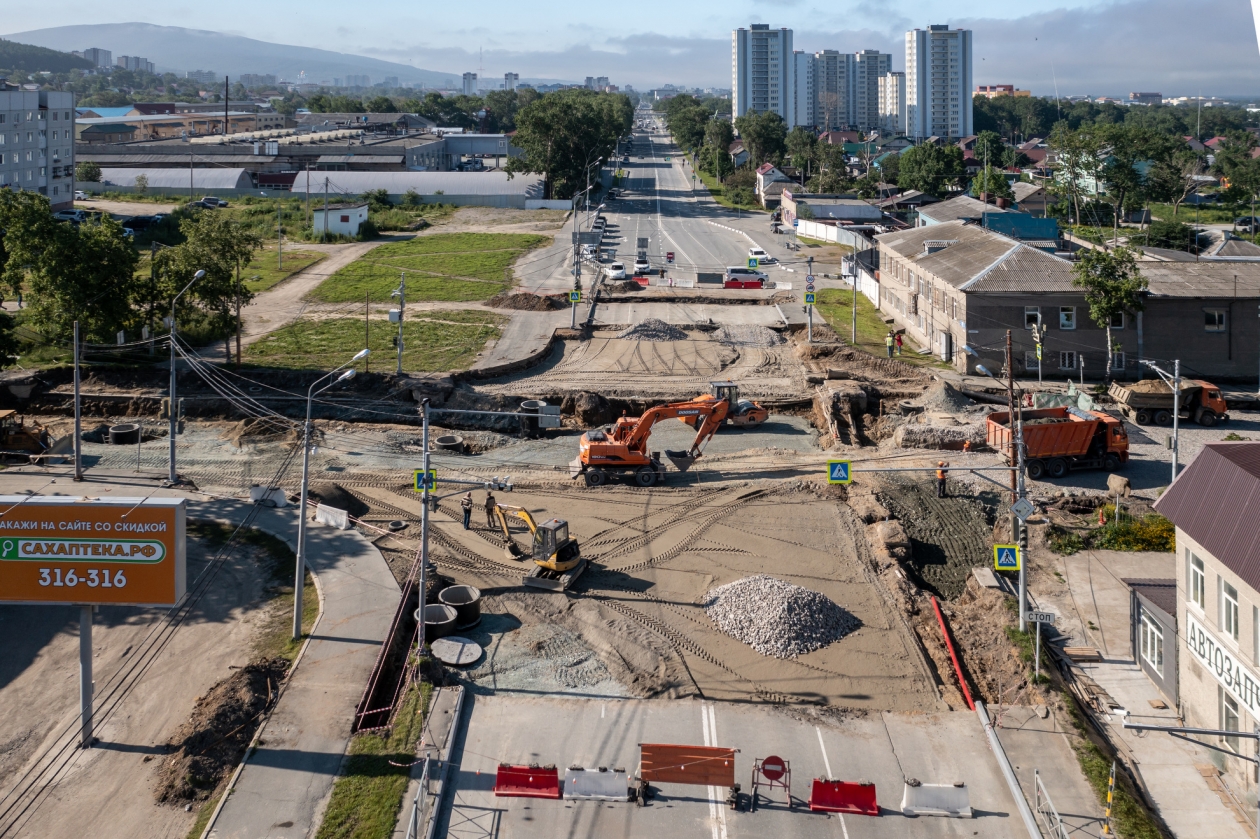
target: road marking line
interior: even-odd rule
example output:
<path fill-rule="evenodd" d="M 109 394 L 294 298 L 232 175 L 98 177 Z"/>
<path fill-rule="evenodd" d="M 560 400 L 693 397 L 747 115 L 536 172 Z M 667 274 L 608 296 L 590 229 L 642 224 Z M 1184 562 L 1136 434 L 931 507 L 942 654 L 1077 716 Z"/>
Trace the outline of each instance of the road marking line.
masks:
<path fill-rule="evenodd" d="M 722 839 L 719 833 L 718 814 L 715 798 L 715 789 L 710 784 L 707 788 L 709 801 L 710 823 L 712 839 Z M 709 719 L 706 707 L 702 702 L 700 706 L 704 744 L 707 747 L 712 745 L 712 738 L 710 730 Z"/>
<path fill-rule="evenodd" d="M 727 839 L 727 829 L 724 806 L 725 801 L 718 798 L 720 791 L 715 787 L 711 787 L 711 795 L 713 799 L 714 805 L 719 818 L 720 828 L 720 839 Z M 712 738 L 712 745 L 716 746 L 717 741 L 716 726 L 715 705 L 708 706 L 709 726 Z"/>
<path fill-rule="evenodd" d="M 820 727 L 816 726 L 816 731 L 826 770 L 828 781 L 833 779 L 832 773 L 827 754 L 821 733 Z"/>

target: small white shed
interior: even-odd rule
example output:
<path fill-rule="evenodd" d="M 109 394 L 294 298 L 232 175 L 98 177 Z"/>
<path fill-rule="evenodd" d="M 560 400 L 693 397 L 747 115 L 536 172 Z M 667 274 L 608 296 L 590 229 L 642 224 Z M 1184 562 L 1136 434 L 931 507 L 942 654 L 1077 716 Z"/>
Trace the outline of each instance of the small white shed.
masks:
<path fill-rule="evenodd" d="M 313 209 L 313 231 L 317 234 L 325 232 L 333 235 L 358 236 L 361 224 L 368 219 L 368 204 L 364 202 L 351 204 L 329 204 L 326 209 L 320 204 Z M 325 227 L 325 211 L 327 216 Z"/>

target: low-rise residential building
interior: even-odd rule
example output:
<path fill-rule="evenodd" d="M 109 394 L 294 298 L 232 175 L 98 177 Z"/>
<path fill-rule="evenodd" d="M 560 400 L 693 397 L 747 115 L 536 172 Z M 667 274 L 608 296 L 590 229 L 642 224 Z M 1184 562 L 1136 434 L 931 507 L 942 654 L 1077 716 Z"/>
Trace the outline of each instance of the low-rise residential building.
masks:
<path fill-rule="evenodd" d="M 850 224 L 876 224 L 883 220 L 883 213 L 878 207 L 853 195 L 809 193 L 798 190 L 785 189 L 781 194 L 780 203 L 784 223 L 790 225 L 798 217 L 823 222 Z"/>
<path fill-rule="evenodd" d="M 1206 444 L 1154 505 L 1156 510 L 1174 523 L 1179 573 L 1176 580 L 1177 637 L 1164 637 L 1165 648 L 1176 647 L 1176 659 L 1165 654 L 1166 666 L 1176 666 L 1178 708 L 1186 726 L 1227 731 L 1252 731 L 1260 722 L 1260 570 L 1257 519 L 1260 515 L 1260 442 L 1217 442 Z M 1212 736 L 1209 742 L 1239 756 L 1218 758 L 1231 786 L 1253 800 L 1256 793 L 1255 765 L 1247 758 L 1255 754 L 1256 742 L 1227 736 Z"/>
<path fill-rule="evenodd" d="M 93 145 L 130 142 L 135 140 L 137 130 L 134 126 L 123 123 L 105 123 L 88 125 L 79 130 L 77 140 L 82 143 Z"/>
<path fill-rule="evenodd" d="M 975 95 L 991 99 L 1000 96 L 1027 97 L 1031 97 L 1031 91 L 1018 89 L 1009 84 L 997 84 L 993 85 L 976 85 Z"/>
<path fill-rule="evenodd" d="M 74 95 L 70 92 L 27 90 L 0 81 L 0 188 L 31 190 L 47 196 L 54 209 L 65 209 L 73 206 L 75 154 L 75 120 Z"/>
<path fill-rule="evenodd" d="M 336 203 L 325 206 L 317 205 L 312 211 L 312 230 L 323 234 L 358 237 L 361 225 L 368 219 L 368 205 L 365 201 L 357 203 Z"/>
<path fill-rule="evenodd" d="M 1177 582 L 1175 578 L 1139 578 L 1122 580 L 1130 591 L 1130 650 L 1135 662 L 1173 707 L 1178 704 L 1178 662 L 1180 646 L 1177 642 Z"/>

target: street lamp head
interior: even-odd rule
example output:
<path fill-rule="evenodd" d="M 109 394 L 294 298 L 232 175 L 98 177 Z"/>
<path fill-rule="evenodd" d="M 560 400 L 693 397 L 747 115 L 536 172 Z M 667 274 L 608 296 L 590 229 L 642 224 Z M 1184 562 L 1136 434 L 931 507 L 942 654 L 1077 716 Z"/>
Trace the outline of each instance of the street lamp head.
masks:
<path fill-rule="evenodd" d="M 370 355 L 370 349 L 364 348 L 355 355 L 352 361 L 357 361 L 365 358 Z"/>
<path fill-rule="evenodd" d="M 347 381 L 355 377 L 356 373 L 356 368 L 349 368 L 338 377 L 337 382 L 342 382 Z"/>
<path fill-rule="evenodd" d="M 974 357 L 978 357 L 978 353 L 974 349 L 968 345 L 964 345 L 962 349 L 967 354 Z"/>
<path fill-rule="evenodd" d="M 988 370 L 985 366 L 981 365 L 976 365 L 976 370 L 982 374 L 991 378 L 995 378 L 992 372 Z"/>
<path fill-rule="evenodd" d="M 193 279 L 195 281 L 200 279 L 205 276 L 205 270 L 199 270 L 195 272 Z"/>

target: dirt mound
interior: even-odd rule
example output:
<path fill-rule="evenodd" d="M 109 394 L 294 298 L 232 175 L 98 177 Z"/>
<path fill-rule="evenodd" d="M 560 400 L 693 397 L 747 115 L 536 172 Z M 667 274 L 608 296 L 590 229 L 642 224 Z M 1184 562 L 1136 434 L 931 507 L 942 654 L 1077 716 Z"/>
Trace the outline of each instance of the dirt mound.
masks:
<path fill-rule="evenodd" d="M 705 611 L 723 632 L 747 644 L 762 654 L 782 658 L 792 658 L 819 649 L 839 640 L 859 626 L 857 618 L 822 594 L 766 575 L 755 575 L 712 589 L 706 594 Z"/>
<path fill-rule="evenodd" d="M 719 341 L 733 346 L 756 347 L 766 348 L 782 344 L 785 340 L 778 332 L 765 326 L 748 324 L 735 324 L 722 326 L 713 336 Z"/>
<path fill-rule="evenodd" d="M 1013 599 L 996 590 L 981 587 L 971 574 L 960 597 L 944 607 L 949 625 L 961 654 L 963 666 L 969 678 L 985 702 L 990 704 L 1021 705 L 1041 704 L 1045 699 L 1028 681 L 1029 663 L 1023 661 L 1007 630 L 1017 625 Z"/>
<path fill-rule="evenodd" d="M 894 445 L 903 448 L 910 448 L 944 450 L 961 450 L 967 441 L 974 448 L 978 448 L 986 443 L 985 427 L 980 425 L 962 424 L 955 426 L 945 426 L 929 424 L 903 424 L 896 428 L 893 434 Z"/>
<path fill-rule="evenodd" d="M 294 423 L 269 417 L 250 417 L 233 424 L 222 433 L 222 438 L 238 448 L 246 444 L 265 442 L 296 443 L 300 442 L 300 433 Z"/>
<path fill-rule="evenodd" d="M 690 338 L 685 330 L 656 318 L 648 318 L 618 334 L 618 338 L 656 342 L 681 341 Z"/>
<path fill-rule="evenodd" d="M 254 734 L 263 714 L 276 697 L 278 688 L 290 665 L 285 659 L 265 659 L 248 665 L 215 685 L 197 702 L 189 719 L 176 732 L 167 747 L 173 754 L 165 758 L 160 766 L 155 794 L 158 801 L 172 803 L 207 799 L 223 779 L 239 762 Z"/>
<path fill-rule="evenodd" d="M 947 382 L 937 381 L 930 386 L 918 402 L 927 410 L 946 413 L 960 412 L 974 406 L 975 402 L 963 394 Z"/>
<path fill-rule="evenodd" d="M 624 280 L 622 281 L 608 281 L 603 284 L 602 288 L 610 293 L 618 293 L 637 292 L 643 290 L 643 286 L 636 282 L 631 280 Z"/>
<path fill-rule="evenodd" d="M 559 295 L 546 296 L 523 292 L 509 292 L 505 291 L 497 294 L 486 301 L 489 307 L 522 311 L 551 311 L 563 308 L 568 303 Z"/>
<path fill-rule="evenodd" d="M 960 486 L 951 478 L 949 484 L 950 498 L 936 498 L 934 481 L 897 480 L 890 477 L 884 479 L 876 497 L 903 525 L 911 541 L 911 558 L 908 568 L 916 584 L 943 597 L 956 597 L 962 592 L 972 567 L 991 550 L 991 509 L 974 497 L 955 497 Z"/>
<path fill-rule="evenodd" d="M 351 516 L 360 517 L 369 512 L 370 507 L 339 485 L 331 482 L 319 482 L 311 485 L 308 491 L 308 497 L 313 498 L 321 504 L 347 511 Z"/>

